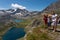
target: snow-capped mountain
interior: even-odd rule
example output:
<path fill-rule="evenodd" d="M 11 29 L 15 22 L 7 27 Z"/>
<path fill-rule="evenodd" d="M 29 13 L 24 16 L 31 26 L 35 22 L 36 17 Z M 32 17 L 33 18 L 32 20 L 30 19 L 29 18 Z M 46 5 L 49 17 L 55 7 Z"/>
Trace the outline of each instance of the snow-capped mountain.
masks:
<path fill-rule="evenodd" d="M 17 8 L 16 9 L 12 9 L 4 10 L 0 10 L 0 15 L 2 16 L 9 15 L 14 18 L 18 18 L 31 16 L 37 15 L 39 12 L 40 11 L 35 11 L 29 12 L 29 11 L 25 9 L 21 9 Z"/>

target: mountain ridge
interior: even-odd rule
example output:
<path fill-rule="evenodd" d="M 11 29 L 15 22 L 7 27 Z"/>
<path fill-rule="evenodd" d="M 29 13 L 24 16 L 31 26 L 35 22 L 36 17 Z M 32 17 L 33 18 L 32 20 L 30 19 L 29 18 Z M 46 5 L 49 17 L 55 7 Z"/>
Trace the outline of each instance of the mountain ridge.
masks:
<path fill-rule="evenodd" d="M 57 2 L 52 3 L 43 10 L 44 11 L 50 11 L 60 9 L 60 0 L 55 1 Z"/>

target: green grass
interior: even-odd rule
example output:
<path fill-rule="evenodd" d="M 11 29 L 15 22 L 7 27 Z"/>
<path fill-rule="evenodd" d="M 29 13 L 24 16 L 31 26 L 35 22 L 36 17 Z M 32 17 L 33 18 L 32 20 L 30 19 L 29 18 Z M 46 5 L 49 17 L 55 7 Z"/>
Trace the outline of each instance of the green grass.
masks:
<path fill-rule="evenodd" d="M 18 23 L 16 23 L 16 27 L 20 28 L 21 27 L 25 28 L 30 22 L 31 24 L 31 20 L 23 20 L 22 22 Z"/>
<path fill-rule="evenodd" d="M 49 36 L 47 31 L 44 30 L 44 33 L 42 30 L 44 29 L 40 30 L 42 29 L 39 27 L 33 29 L 33 33 L 32 34 L 30 33 L 29 32 L 26 38 L 28 40 L 52 40 L 51 36 Z"/>
<path fill-rule="evenodd" d="M 46 34 L 48 33 L 43 33 L 37 34 L 39 33 L 34 34 L 36 33 L 31 34 L 29 33 L 26 38 L 28 39 L 26 40 L 53 40 Z"/>

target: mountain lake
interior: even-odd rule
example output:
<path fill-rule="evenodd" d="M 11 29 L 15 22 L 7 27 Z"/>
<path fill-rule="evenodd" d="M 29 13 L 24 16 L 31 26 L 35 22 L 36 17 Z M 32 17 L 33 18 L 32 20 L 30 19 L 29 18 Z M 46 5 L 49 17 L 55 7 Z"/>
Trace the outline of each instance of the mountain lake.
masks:
<path fill-rule="evenodd" d="M 16 39 L 24 37 L 26 33 L 25 34 L 24 28 L 19 28 L 13 27 L 5 33 L 2 38 L 4 40 L 16 40 Z M 16 22 L 21 22 L 23 20 L 16 20 L 18 19 L 14 20 Z"/>

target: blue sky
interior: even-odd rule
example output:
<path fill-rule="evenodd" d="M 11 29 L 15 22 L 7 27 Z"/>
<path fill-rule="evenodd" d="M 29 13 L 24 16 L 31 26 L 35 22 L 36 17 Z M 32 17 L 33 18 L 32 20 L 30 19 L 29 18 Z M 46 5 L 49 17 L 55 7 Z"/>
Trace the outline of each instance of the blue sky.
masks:
<path fill-rule="evenodd" d="M 26 7 L 27 10 L 32 11 L 41 11 L 42 10 L 52 3 L 56 1 L 57 0 L 0 0 L 0 10 L 3 9 L 7 9 L 12 8 L 11 5 L 13 4 L 17 4 L 23 7 Z"/>

